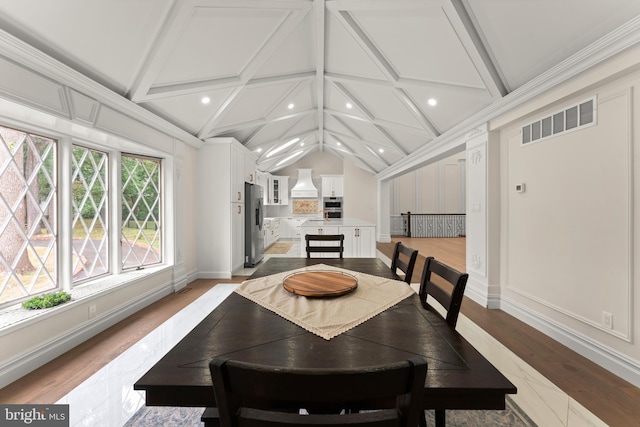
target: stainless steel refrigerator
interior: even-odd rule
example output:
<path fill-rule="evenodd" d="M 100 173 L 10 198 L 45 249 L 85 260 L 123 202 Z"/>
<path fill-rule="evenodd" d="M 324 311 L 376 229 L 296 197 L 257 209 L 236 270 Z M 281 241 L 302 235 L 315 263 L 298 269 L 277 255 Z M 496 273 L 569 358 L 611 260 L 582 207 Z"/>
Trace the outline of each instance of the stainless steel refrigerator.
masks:
<path fill-rule="evenodd" d="M 263 215 L 263 187 L 255 184 L 245 183 L 245 260 L 244 267 L 253 267 L 263 259 L 264 255 Z"/>

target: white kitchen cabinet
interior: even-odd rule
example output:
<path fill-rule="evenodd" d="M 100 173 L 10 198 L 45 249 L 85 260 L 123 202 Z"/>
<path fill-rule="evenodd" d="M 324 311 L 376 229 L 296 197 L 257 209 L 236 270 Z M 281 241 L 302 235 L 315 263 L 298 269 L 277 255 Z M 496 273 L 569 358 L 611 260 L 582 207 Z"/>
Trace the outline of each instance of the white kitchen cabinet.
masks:
<path fill-rule="evenodd" d="M 198 196 L 196 200 L 198 238 L 196 243 L 197 247 L 197 263 L 201 278 L 231 278 L 235 270 L 244 266 L 244 177 L 246 148 L 232 138 L 212 138 L 204 141 L 204 146 L 197 151 L 197 174 Z"/>
<path fill-rule="evenodd" d="M 294 218 L 292 218 L 290 224 L 290 238 L 292 239 L 296 239 L 300 238 L 301 232 L 301 228 L 302 224 L 306 221 L 306 219 Z"/>
<path fill-rule="evenodd" d="M 271 220 L 267 218 L 263 218 L 263 235 L 264 247 L 265 249 L 269 247 L 271 243 L 270 238 L 271 240 Z"/>
<path fill-rule="evenodd" d="M 301 225 L 308 219 L 304 218 L 282 217 L 284 218 L 280 218 L 280 238 L 284 239 L 288 239 L 299 240 L 301 233 Z"/>
<path fill-rule="evenodd" d="M 257 184 L 263 187 L 263 204 L 269 204 L 268 197 L 269 199 L 269 186 L 268 179 L 270 175 L 268 173 L 257 170 L 256 171 L 256 184 Z"/>
<path fill-rule="evenodd" d="M 303 225 L 300 229 L 301 253 L 301 257 L 306 257 L 306 242 L 305 235 L 310 234 L 340 234 L 340 227 L 337 225 L 330 225 L 322 223 L 319 221 L 321 224 L 310 226 L 305 226 Z M 313 255 L 316 257 L 335 257 L 335 254 L 327 253 L 328 254 L 318 253 Z M 330 242 L 323 243 L 329 245 L 335 244 Z"/>
<path fill-rule="evenodd" d="M 367 258 L 376 257 L 375 227 L 365 226 L 357 226 L 355 227 L 340 227 L 340 234 L 344 234 L 345 238 L 344 245 L 344 257 Z"/>
<path fill-rule="evenodd" d="M 245 207 L 243 203 L 231 203 L 231 234 L 230 238 L 231 242 L 232 262 L 231 270 L 234 271 L 243 267 L 244 266 L 245 248 L 245 215 L 244 211 Z"/>
<path fill-rule="evenodd" d="M 257 183 L 257 179 L 256 158 L 250 153 L 245 153 L 244 158 L 244 182 L 255 184 Z"/>
<path fill-rule="evenodd" d="M 341 175 L 322 175 L 322 197 L 343 197 L 344 193 L 343 176 Z"/>
<path fill-rule="evenodd" d="M 245 168 L 245 158 L 243 149 L 232 144 L 230 147 L 231 157 L 231 195 L 230 203 L 244 203 L 244 190 L 245 176 L 244 172 Z"/>
<path fill-rule="evenodd" d="M 288 176 L 271 176 L 269 182 L 270 180 L 269 189 L 270 189 L 269 204 L 278 205 L 288 205 Z"/>
<path fill-rule="evenodd" d="M 279 218 L 275 218 L 272 223 L 273 242 L 277 242 L 281 236 L 280 232 L 281 228 L 281 219 Z"/>
<path fill-rule="evenodd" d="M 376 257 L 375 225 L 358 219 L 343 219 L 341 220 L 329 220 L 331 221 L 313 220 L 305 221 L 301 228 L 300 238 L 301 246 L 301 256 L 306 256 L 306 247 L 305 234 L 341 234 L 345 235 L 343 256 L 349 258 L 365 258 Z M 331 257 L 331 254 L 326 255 Z"/>

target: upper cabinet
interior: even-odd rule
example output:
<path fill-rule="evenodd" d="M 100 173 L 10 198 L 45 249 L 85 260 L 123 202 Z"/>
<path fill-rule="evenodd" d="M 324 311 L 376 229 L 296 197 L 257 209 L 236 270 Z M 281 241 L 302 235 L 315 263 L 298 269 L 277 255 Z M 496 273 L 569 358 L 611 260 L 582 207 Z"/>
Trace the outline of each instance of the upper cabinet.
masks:
<path fill-rule="evenodd" d="M 244 153 L 244 182 L 255 184 L 257 183 L 257 177 L 256 160 L 257 160 L 254 156 L 249 153 Z"/>
<path fill-rule="evenodd" d="M 231 202 L 238 203 L 243 203 L 244 201 L 245 163 L 245 154 L 242 149 L 232 144 L 230 145 L 231 155 Z"/>
<path fill-rule="evenodd" d="M 270 174 L 263 172 L 259 170 L 256 170 L 255 175 L 256 180 L 256 184 L 263 187 L 263 204 L 269 204 L 268 200 L 269 196 L 269 180 Z"/>
<path fill-rule="evenodd" d="M 289 195 L 288 176 L 274 176 L 265 172 L 257 171 L 257 179 L 256 183 L 264 187 L 264 205 L 288 205 Z"/>
<path fill-rule="evenodd" d="M 271 195 L 270 193 L 271 204 L 282 205 L 288 205 L 288 191 L 289 193 L 288 184 L 288 176 L 272 176 L 271 179 Z"/>
<path fill-rule="evenodd" d="M 343 182 L 343 175 L 322 175 L 322 197 L 344 197 Z"/>

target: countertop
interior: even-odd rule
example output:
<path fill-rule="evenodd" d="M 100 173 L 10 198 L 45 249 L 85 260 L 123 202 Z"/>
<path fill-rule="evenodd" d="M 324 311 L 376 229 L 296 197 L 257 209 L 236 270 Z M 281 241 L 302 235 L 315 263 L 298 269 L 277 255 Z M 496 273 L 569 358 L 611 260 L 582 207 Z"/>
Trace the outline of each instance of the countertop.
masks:
<path fill-rule="evenodd" d="M 344 218 L 340 219 L 318 220 L 319 219 L 309 220 L 306 221 L 300 226 L 305 227 L 311 227 L 334 226 L 361 227 L 369 226 L 370 227 L 375 227 L 375 224 L 362 220 L 355 218 Z"/>

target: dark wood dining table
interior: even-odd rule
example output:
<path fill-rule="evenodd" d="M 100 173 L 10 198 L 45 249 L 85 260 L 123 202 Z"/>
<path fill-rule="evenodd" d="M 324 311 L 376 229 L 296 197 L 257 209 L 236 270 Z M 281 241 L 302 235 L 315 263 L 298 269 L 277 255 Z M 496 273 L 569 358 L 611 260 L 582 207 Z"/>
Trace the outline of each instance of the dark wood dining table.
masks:
<path fill-rule="evenodd" d="M 505 395 L 517 393 L 516 387 L 454 329 L 450 328 L 438 314 L 427 306 L 423 306 L 416 293 L 367 321 L 329 340 L 320 337 L 236 293 L 232 293 L 143 376 L 134 385 L 134 389 L 146 391 L 146 406 L 215 407 L 215 400 L 208 365 L 209 361 L 218 356 L 260 364 L 287 367 L 339 368 L 382 365 L 399 361 L 418 355 L 427 359 L 428 367 L 423 404 L 424 409 L 505 409 Z M 316 259 L 294 258 L 270 258 L 261 265 L 250 278 L 256 278 L 322 263 L 350 270 L 391 279 L 399 278 L 378 258 Z"/>

